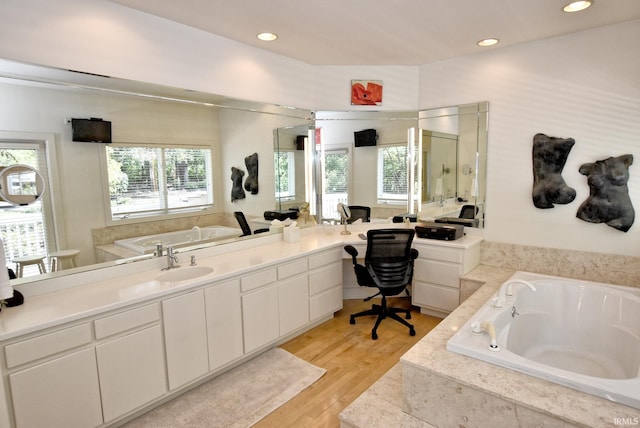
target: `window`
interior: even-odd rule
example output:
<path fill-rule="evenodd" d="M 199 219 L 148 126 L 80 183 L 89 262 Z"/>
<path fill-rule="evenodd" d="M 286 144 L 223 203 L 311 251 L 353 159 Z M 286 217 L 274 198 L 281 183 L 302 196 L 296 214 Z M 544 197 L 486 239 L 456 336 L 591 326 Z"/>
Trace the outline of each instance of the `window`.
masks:
<path fill-rule="evenodd" d="M 276 197 L 280 200 L 294 200 L 296 196 L 295 191 L 295 153 L 292 151 L 276 151 L 274 154 L 274 171 L 276 171 Z"/>
<path fill-rule="evenodd" d="M 377 189 L 378 203 L 406 203 L 408 194 L 407 144 L 397 145 L 382 146 L 378 148 L 378 178 Z M 421 186 L 414 186 L 418 190 Z"/>
<path fill-rule="evenodd" d="M 127 218 L 133 216 L 153 216 L 194 210 L 209 207 L 213 204 L 211 164 L 211 149 L 205 148 L 152 147 L 110 145 L 106 147 L 107 169 L 112 219 Z"/>
<path fill-rule="evenodd" d="M 349 152 L 345 149 L 336 149 L 332 150 L 326 150 L 324 156 L 324 178 L 322 198 L 323 218 L 337 218 L 337 213 L 336 209 L 338 203 L 348 204 L 349 174 Z"/>

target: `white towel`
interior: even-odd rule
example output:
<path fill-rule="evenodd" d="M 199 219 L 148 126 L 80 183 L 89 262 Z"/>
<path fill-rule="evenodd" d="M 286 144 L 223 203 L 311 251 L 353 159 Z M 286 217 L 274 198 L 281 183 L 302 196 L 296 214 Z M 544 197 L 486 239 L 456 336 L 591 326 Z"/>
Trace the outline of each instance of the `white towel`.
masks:
<path fill-rule="evenodd" d="M 4 245 L 2 240 L 0 238 L 0 300 L 12 298 L 14 294 L 13 289 L 10 283 L 9 277 L 6 265 Z"/>

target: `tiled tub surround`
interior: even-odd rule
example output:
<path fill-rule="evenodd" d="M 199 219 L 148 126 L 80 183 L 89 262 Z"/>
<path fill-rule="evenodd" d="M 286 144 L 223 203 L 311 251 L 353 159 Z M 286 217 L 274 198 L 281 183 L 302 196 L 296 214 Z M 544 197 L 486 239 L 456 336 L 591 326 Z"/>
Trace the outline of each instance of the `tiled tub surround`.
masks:
<path fill-rule="evenodd" d="M 540 379 L 451 352 L 446 350 L 446 343 L 455 333 L 498 289 L 515 272 L 509 269 L 480 266 L 464 278 L 472 283 L 485 282 L 480 288 L 424 338 L 402 357 L 402 392 L 404 399 L 405 412 L 436 427 L 535 427 L 616 427 L 616 421 L 633 420 L 640 417 L 640 410 L 597 397 Z"/>
<path fill-rule="evenodd" d="M 625 256 L 613 254 L 607 254 L 511 244 L 482 241 L 480 265 L 500 267 L 517 271 L 524 271 L 584 280 L 637 287 L 640 287 L 640 257 Z"/>

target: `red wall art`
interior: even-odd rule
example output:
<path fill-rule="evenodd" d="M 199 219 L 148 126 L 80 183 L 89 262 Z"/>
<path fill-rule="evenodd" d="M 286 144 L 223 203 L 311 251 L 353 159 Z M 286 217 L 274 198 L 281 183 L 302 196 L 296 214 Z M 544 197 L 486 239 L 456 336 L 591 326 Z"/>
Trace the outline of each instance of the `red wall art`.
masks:
<path fill-rule="evenodd" d="M 351 80 L 351 105 L 382 105 L 382 92 L 383 86 L 382 81 L 376 80 Z"/>

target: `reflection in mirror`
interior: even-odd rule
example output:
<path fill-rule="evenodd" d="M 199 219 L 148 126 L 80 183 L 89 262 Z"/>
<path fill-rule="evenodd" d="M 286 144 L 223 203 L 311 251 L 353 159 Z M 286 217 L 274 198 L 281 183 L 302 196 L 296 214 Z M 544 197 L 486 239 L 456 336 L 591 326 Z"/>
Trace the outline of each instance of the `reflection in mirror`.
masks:
<path fill-rule="evenodd" d="M 437 202 L 443 206 L 443 201 L 458 195 L 456 167 L 458 164 L 457 160 L 458 146 L 458 135 L 437 132 L 428 130 L 422 130 L 423 147 L 422 152 L 422 166 L 423 170 L 422 177 L 422 199 L 425 203 L 432 202 Z"/>
<path fill-rule="evenodd" d="M 290 208 L 296 208 L 308 201 L 305 186 L 305 147 L 308 146 L 308 126 L 301 125 L 299 126 L 279 128 L 274 131 L 274 161 L 276 210 L 287 210 Z"/>
<path fill-rule="evenodd" d="M 408 205 L 408 182 L 410 175 L 407 170 L 408 130 L 417 126 L 417 111 L 361 112 L 340 112 L 322 111 L 316 113 L 316 125 L 320 138 L 322 151 L 319 157 L 322 161 L 320 181 L 322 185 L 319 211 L 324 222 L 339 222 L 340 218 L 337 208 L 338 203 L 371 207 L 371 221 L 386 220 L 396 215 L 407 213 Z M 365 130 L 375 130 L 376 136 L 375 145 L 363 145 L 356 143 L 355 134 Z"/>
<path fill-rule="evenodd" d="M 17 238 L 25 233 L 1 230 L 3 237 L 11 236 L 15 246 L 7 249 L 7 264 L 18 256 L 40 254 L 46 256 L 61 250 L 79 250 L 75 269 L 46 275 L 55 276 L 118 264 L 149 257 L 126 251 L 105 259 L 97 247 L 112 246 L 115 240 L 183 230 L 188 231 L 189 238 L 203 236 L 208 239 L 209 231 L 191 231 L 195 227 L 219 225 L 238 228 L 231 212 L 241 210 L 253 218 L 274 207 L 271 162 L 267 161 L 273 154 L 273 129 L 303 126 L 305 134 L 313 118 L 309 110 L 232 99 L 212 94 L 119 79 L 0 60 L 0 129 L 10 131 L 0 131 L 0 167 L 22 162 L 36 168 L 44 178 L 44 193 L 41 200 L 29 207 L 28 213 L 21 207 L 0 210 L 0 215 L 10 211 L 19 219 L 12 224 L 28 224 L 38 208 L 38 218 L 30 229 L 40 231 L 33 245 L 26 245 Z M 214 204 L 206 209 L 179 212 L 157 220 L 122 216 L 111 219 L 108 172 L 104 144 L 73 142 L 69 118 L 99 117 L 112 122 L 113 142 L 109 147 L 121 145 L 162 145 L 212 148 Z M 243 158 L 254 152 L 260 152 L 260 178 L 265 190 L 237 204 L 230 204 L 228 172 L 232 166 L 244 167 Z M 33 159 L 3 159 L 8 150 L 27 150 L 33 150 Z M 218 240 L 211 234 L 211 240 L 224 244 L 228 239 Z M 306 175 L 302 170 L 296 181 Z"/>
<path fill-rule="evenodd" d="M 36 169 L 26 165 L 17 164 L 7 167 L 0 167 L 0 198 L 5 201 L 13 205 L 29 205 L 34 203 L 40 199 L 44 193 L 44 179 Z"/>
<path fill-rule="evenodd" d="M 477 227 L 484 227 L 486 177 L 488 102 L 471 104 L 425 110 L 419 112 L 419 125 L 422 130 L 423 140 L 423 197 L 425 202 L 422 207 L 422 217 L 431 217 L 440 218 L 439 221 L 457 221 L 463 205 L 475 205 L 476 215 L 472 224 Z"/>

